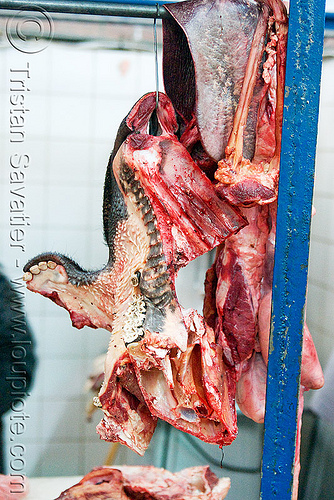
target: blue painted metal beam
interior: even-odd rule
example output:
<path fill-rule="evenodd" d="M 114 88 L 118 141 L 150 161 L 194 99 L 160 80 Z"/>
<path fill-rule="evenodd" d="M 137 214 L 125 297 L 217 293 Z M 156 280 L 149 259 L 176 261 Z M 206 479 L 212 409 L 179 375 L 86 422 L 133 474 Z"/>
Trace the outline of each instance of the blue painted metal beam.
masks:
<path fill-rule="evenodd" d="M 325 0 L 290 0 L 289 27 L 281 157 L 277 221 L 277 230 L 273 288 L 273 298 L 267 386 L 267 396 L 261 490 L 261 499 L 266 500 L 287 500 L 292 498 L 292 488 L 297 421 L 305 300 L 308 264 L 310 224 L 312 201 L 322 59 L 325 11 Z"/>

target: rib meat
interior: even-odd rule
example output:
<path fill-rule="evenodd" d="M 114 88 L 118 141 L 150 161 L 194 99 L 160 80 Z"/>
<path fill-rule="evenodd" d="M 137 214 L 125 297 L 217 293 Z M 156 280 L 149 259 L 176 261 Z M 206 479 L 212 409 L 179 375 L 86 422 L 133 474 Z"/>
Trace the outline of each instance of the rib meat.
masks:
<path fill-rule="evenodd" d="M 219 478 L 207 467 L 196 467 L 188 468 L 174 474 L 163 469 L 159 469 L 152 466 L 119 466 L 114 468 L 106 467 L 97 467 L 85 476 L 80 482 L 63 492 L 56 500 L 84 500 L 90 498 L 97 498 L 101 500 L 147 500 L 223 500 L 226 496 L 230 487 L 230 478 Z"/>

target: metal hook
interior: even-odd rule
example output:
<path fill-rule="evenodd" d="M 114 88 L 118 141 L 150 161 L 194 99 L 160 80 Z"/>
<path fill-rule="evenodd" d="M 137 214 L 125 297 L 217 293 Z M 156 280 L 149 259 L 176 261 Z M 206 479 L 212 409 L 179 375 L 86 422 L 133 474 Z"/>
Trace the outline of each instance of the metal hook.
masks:
<path fill-rule="evenodd" d="M 158 59 L 157 36 L 157 18 L 160 14 L 159 9 L 159 5 L 157 2 L 156 7 L 156 17 L 154 17 L 154 45 L 155 61 L 155 65 L 156 95 L 156 109 L 158 108 L 159 100 L 159 88 Z"/>

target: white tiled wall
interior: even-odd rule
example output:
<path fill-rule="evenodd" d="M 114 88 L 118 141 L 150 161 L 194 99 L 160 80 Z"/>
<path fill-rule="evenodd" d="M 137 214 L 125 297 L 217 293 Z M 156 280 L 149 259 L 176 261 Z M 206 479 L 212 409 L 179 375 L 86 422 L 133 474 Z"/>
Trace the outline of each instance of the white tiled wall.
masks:
<path fill-rule="evenodd" d="M 324 58 L 323 67 L 319 121 L 319 131 L 316 164 L 316 176 L 314 196 L 314 205 L 316 209 L 316 213 L 312 220 L 311 235 L 310 260 L 308 294 L 307 320 L 316 344 L 321 363 L 324 368 L 334 348 L 333 322 L 332 315 L 334 299 L 334 173 L 334 143 L 333 139 L 334 121 L 334 89 L 333 85 L 334 71 L 334 57 Z"/>
<path fill-rule="evenodd" d="M 108 254 L 102 231 L 102 200 L 105 169 L 119 124 L 137 100 L 145 93 L 155 89 L 155 71 L 153 53 L 87 49 L 80 46 L 53 42 L 45 51 L 35 54 L 23 54 L 6 45 L 0 49 L 1 78 L 0 83 L 0 104 L 2 112 L 0 121 L 1 163 L 0 201 L 1 261 L 9 278 L 22 277 L 22 267 L 28 259 L 44 251 L 58 251 L 69 255 L 84 267 L 91 269 L 101 268 L 106 262 Z M 72 327 L 67 311 L 28 291 L 25 299 L 26 311 L 35 336 L 38 359 L 38 367 L 33 388 L 26 402 L 26 412 L 29 416 L 22 439 L 26 447 L 26 474 L 31 475 L 58 475 L 81 474 L 104 462 L 110 446 L 98 438 L 95 427 L 101 415 L 95 415 L 92 423 L 86 422 L 85 407 L 88 400 L 83 388 L 94 357 L 106 351 L 109 339 L 108 331 L 85 328 L 80 331 Z M 26 171 L 24 186 L 26 214 L 30 216 L 30 225 L 26 229 L 26 251 L 18 253 L 9 247 L 9 157 L 16 152 L 29 155 L 30 164 Z M 29 93 L 26 98 L 25 142 L 18 145 L 10 143 L 8 127 L 10 113 L 8 91 L 10 80 L 10 69 L 24 69 L 28 61 L 30 70 Z M 20 260 L 19 270 L 15 268 L 16 258 Z"/>
<path fill-rule="evenodd" d="M 22 54 L 7 46 L 0 48 L 0 112 L 1 169 L 0 198 L 1 261 L 9 277 L 18 277 L 22 271 L 15 268 L 16 253 L 10 248 L 8 239 L 9 157 L 17 150 L 9 142 L 8 131 L 9 109 L 8 100 L 9 70 L 30 64 L 29 112 L 26 119 L 26 139 L 18 150 L 30 156 L 31 162 L 25 180 L 25 199 L 31 223 L 26 232 L 26 252 L 20 256 L 21 268 L 27 259 L 43 251 L 57 251 L 68 254 L 85 268 L 100 268 L 107 260 L 107 249 L 102 238 L 102 196 L 105 168 L 118 125 L 138 98 L 155 87 L 153 53 L 91 49 L 53 42 L 45 51 L 30 55 Z M 80 331 L 72 328 L 67 312 L 39 296 L 28 292 L 25 301 L 28 317 L 34 332 L 39 360 L 35 383 L 27 402 L 26 411 L 30 416 L 23 439 L 26 447 L 26 474 L 31 475 L 59 475 L 82 474 L 105 461 L 110 446 L 96 437 L 95 427 L 101 415 L 95 414 L 91 423 L 85 420 L 85 407 L 87 400 L 83 387 L 95 356 L 106 350 L 110 334 L 102 330 L 92 330 L 86 327 Z M 332 136 L 334 111 L 333 79 L 334 75 L 334 59 L 324 61 L 323 85 L 315 203 L 317 210 L 312 229 L 312 243 L 308 306 L 308 319 L 322 363 L 326 363 L 333 344 L 331 313 L 334 291 L 332 282 L 334 249 L 334 177 L 332 172 L 334 151 Z M 184 306 L 200 307 L 203 279 L 208 257 L 182 271 L 184 278 L 179 284 Z M 160 464 L 163 431 L 158 432 L 143 460 L 119 447 L 117 458 L 121 461 Z M 177 452 L 178 437 L 171 437 L 178 463 L 169 458 L 168 466 L 173 469 L 190 465 L 186 444 Z M 244 453 L 237 443 L 236 457 Z M 193 299 L 193 289 L 197 291 L 197 300 Z M 258 490 L 258 476 L 254 481 Z"/>

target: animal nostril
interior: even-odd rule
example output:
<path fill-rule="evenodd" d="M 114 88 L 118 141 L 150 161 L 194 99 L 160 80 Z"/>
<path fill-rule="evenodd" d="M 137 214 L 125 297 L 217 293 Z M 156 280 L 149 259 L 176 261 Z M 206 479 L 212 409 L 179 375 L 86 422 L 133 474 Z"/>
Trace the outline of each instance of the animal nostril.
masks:
<path fill-rule="evenodd" d="M 134 287 L 138 286 L 139 284 L 141 273 L 138 271 L 137 270 L 131 278 L 131 282 Z"/>

